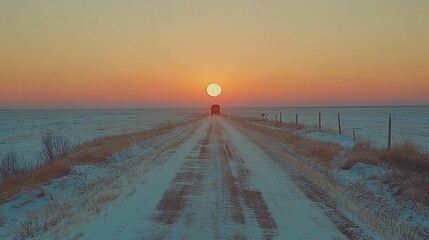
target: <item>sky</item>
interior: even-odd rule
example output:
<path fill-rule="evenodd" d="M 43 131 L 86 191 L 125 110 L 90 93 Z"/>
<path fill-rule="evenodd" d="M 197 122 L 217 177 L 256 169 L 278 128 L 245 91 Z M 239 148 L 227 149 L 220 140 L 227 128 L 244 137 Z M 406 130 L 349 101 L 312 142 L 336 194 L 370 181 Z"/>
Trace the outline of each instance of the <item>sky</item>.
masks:
<path fill-rule="evenodd" d="M 333 0 L 222 0 L 177 0 L 173 1 L 149 0 L 107 1 L 101 0 L 47 1 L 1 0 L 0 5 L 0 108 L 81 107 L 200 107 L 215 103 L 227 106 L 279 106 L 398 105 L 429 104 L 429 0 L 363 0 L 355 1 Z M 222 94 L 215 98 L 208 96 L 205 89 L 212 81 L 222 85 Z"/>

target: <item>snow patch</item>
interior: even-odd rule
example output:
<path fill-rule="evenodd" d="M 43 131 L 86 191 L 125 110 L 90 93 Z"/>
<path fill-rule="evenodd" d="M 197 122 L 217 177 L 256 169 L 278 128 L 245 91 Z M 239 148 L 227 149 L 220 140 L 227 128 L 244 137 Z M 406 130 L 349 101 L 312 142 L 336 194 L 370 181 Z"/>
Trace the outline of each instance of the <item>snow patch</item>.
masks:
<path fill-rule="evenodd" d="M 389 168 L 385 166 L 372 165 L 364 163 L 356 163 L 353 167 L 347 170 L 339 169 L 336 170 L 335 173 L 336 178 L 341 181 L 346 183 L 355 182 L 363 180 L 366 180 L 371 177 L 376 176 L 381 176 L 386 175 L 392 172 L 393 171 Z"/>
<path fill-rule="evenodd" d="M 354 143 L 353 139 L 343 135 L 332 134 L 328 133 L 315 131 L 310 131 L 312 132 L 301 132 L 302 135 L 311 139 L 316 140 L 329 142 L 338 144 L 344 147 L 350 148 L 354 146 L 355 143 Z"/>
<path fill-rule="evenodd" d="M 73 166 L 71 170 L 72 175 L 76 175 L 83 176 L 87 181 L 91 181 L 96 179 L 107 175 L 109 171 L 106 168 L 98 166 L 90 165 L 80 165 L 78 166 Z"/>

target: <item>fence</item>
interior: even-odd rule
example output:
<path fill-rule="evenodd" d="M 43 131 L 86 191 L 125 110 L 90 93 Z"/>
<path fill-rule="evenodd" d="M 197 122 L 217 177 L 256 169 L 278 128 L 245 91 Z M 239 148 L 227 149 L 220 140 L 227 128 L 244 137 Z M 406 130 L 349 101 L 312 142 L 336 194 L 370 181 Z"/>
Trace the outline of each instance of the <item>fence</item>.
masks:
<path fill-rule="evenodd" d="M 387 136 L 387 148 L 391 148 L 392 138 L 392 116 L 389 112 L 388 117 L 386 122 Z M 338 130 L 338 135 L 343 135 L 342 124 L 341 119 L 341 115 L 342 114 L 338 113 L 336 114 Z M 283 113 L 281 110 L 279 113 L 275 115 L 274 120 L 275 118 L 275 123 L 278 124 L 282 125 L 283 123 Z M 322 131 L 322 120 L 323 116 L 322 112 L 318 112 L 318 122 L 317 126 L 319 131 Z M 360 128 L 352 128 L 352 133 L 353 141 L 356 142 L 357 138 L 357 130 Z M 300 114 L 296 113 L 294 114 L 295 120 L 295 124 L 296 126 L 300 125 L 299 119 L 299 115 Z M 270 121 L 268 117 L 268 114 L 263 113 L 264 114 L 261 114 L 263 122 L 264 121 Z"/>

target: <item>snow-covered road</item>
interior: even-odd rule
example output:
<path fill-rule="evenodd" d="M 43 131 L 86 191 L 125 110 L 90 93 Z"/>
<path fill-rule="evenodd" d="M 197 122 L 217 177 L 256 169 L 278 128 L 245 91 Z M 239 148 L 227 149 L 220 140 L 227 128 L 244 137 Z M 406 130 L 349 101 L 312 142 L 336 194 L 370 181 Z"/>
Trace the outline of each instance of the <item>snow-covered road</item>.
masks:
<path fill-rule="evenodd" d="M 185 137 L 164 159 L 149 167 L 152 168 L 142 178 L 134 193 L 125 198 L 121 198 L 109 205 L 106 213 L 99 218 L 92 219 L 83 229 L 79 229 L 80 239 L 272 239 L 347 239 L 329 218 L 319 204 L 308 199 L 285 171 L 278 167 L 275 161 L 267 155 L 232 123 L 223 117 L 212 117 L 204 119 L 201 125 Z"/>

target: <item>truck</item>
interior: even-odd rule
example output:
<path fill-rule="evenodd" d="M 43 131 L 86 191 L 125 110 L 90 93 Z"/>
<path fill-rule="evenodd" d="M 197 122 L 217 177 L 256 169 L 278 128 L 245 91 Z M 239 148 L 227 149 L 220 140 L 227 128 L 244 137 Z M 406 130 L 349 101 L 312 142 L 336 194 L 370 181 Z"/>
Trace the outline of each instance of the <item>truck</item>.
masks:
<path fill-rule="evenodd" d="M 211 116 L 216 115 L 220 116 L 220 105 L 219 105 L 215 104 L 217 105 L 212 105 L 211 108 Z"/>

